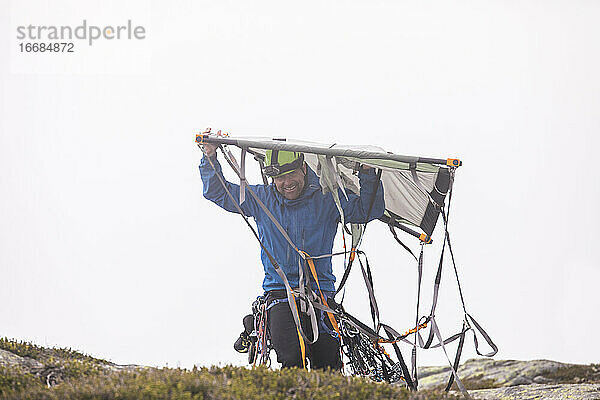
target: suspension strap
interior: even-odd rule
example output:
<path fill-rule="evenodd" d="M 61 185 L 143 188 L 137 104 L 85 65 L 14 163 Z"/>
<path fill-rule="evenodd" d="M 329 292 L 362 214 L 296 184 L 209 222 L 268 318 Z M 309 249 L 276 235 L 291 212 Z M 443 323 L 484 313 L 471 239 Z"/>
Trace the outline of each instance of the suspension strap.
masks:
<path fill-rule="evenodd" d="M 317 275 L 314 263 L 312 259 L 308 254 L 309 253 L 304 252 L 306 259 L 307 263 L 309 264 L 310 270 L 315 281 L 317 285 L 319 292 L 322 301 L 325 306 L 329 307 L 327 300 L 322 291 L 320 287 L 319 281 Z M 341 334 L 336 320 L 332 312 L 326 311 L 326 313 L 333 327 L 338 334 L 338 340 L 341 340 Z"/>
<path fill-rule="evenodd" d="M 242 149 L 241 156 L 240 165 L 241 163 L 240 172 L 240 196 L 239 203 L 242 204 L 245 200 L 245 190 L 248 185 L 245 174 L 246 166 L 246 161 L 245 163 L 247 151 L 244 149 Z"/>
<path fill-rule="evenodd" d="M 419 326 L 419 312 L 420 304 L 421 284 L 422 280 L 423 260 L 423 245 L 421 245 L 420 253 L 417 265 L 417 298 L 416 305 L 415 326 Z M 414 384 L 416 389 L 418 386 L 417 363 L 417 341 L 419 338 L 419 345 L 422 345 L 421 340 L 420 333 L 417 331 L 414 338 L 411 358 L 412 374 L 414 378 Z"/>
<path fill-rule="evenodd" d="M 453 365 L 448 358 L 452 372 L 445 390 L 447 391 L 451 388 L 453 381 L 456 380 L 457 385 L 466 397 L 470 398 L 466 390 L 463 391 L 462 385 L 456 372 L 459 365 L 465 338 L 468 331 L 473 329 L 468 321 L 471 321 L 478 331 L 484 338 L 493 351 L 483 354 L 479 351 L 478 345 L 477 332 L 473 331 L 475 347 L 478 355 L 491 357 L 497 353 L 498 349 L 488 334 L 472 317 L 467 311 L 455 261 L 448 229 L 448 220 L 452 197 L 452 190 L 454 174 L 454 169 L 450 169 L 450 175 L 449 196 L 447 208 L 441 207 L 440 212 L 442 216 L 444 224 L 444 241 L 441 254 L 435 281 L 431 312 L 429 317 L 432 321 L 432 328 L 424 348 L 432 348 L 441 346 L 447 356 L 445 345 L 460 338 Z M 460 332 L 443 341 L 434 318 L 438 297 L 443 264 L 444 251 L 447 243 L 459 291 L 460 299 L 464 314 L 463 326 Z M 438 337 L 440 344 L 431 347 L 434 335 Z"/>
<path fill-rule="evenodd" d="M 372 210 L 377 192 L 379 189 L 379 183 L 381 180 L 381 176 L 383 171 L 380 167 L 378 170 L 377 168 L 376 178 L 377 176 L 376 185 L 376 189 L 372 194 L 367 212 L 367 221 L 368 221 Z M 362 239 L 366 230 L 366 228 L 368 223 L 365 223 L 359 241 L 355 247 L 358 249 L 358 248 L 362 242 Z"/>
<path fill-rule="evenodd" d="M 335 294 L 337 295 L 343 288 L 348 278 L 355 258 L 352 255 L 355 254 L 361 255 L 362 251 L 353 249 L 352 248 L 351 256 L 346 267 L 343 275 Z"/>
<path fill-rule="evenodd" d="M 361 252 L 365 259 L 366 267 L 366 271 L 360 256 L 359 254 L 358 260 L 361 267 L 363 278 L 365 282 L 369 296 L 369 300 L 370 308 L 374 329 L 378 334 L 380 327 L 380 320 L 378 306 L 375 297 L 374 292 L 372 275 L 370 267 L 368 262 L 368 258 Z"/>
<path fill-rule="evenodd" d="M 393 341 L 392 345 L 400 364 L 403 376 L 407 385 L 411 391 L 416 391 L 416 387 L 412 379 L 399 347 L 397 343 Z M 391 333 L 386 331 L 386 334 L 391 341 L 393 338 Z"/>
<path fill-rule="evenodd" d="M 440 343 L 444 353 L 449 363 L 451 370 L 453 376 L 459 389 L 462 393 L 468 400 L 472 400 L 472 398 L 469 394 L 464 385 L 460 379 L 452 362 L 449 357 L 447 352 L 440 332 L 437 324 L 434 318 L 432 316 L 431 320 L 432 332 L 433 330 Z"/>
<path fill-rule="evenodd" d="M 404 339 L 411 334 L 416 332 L 427 327 L 429 321 L 426 317 L 424 321 L 417 326 L 406 331 L 402 334 L 399 334 L 398 332 L 388 325 L 383 323 L 380 323 L 381 328 L 383 328 L 385 332 L 392 335 L 392 339 L 386 339 L 380 338 L 379 341 L 381 343 L 394 343 L 402 341 L 412 346 L 412 343 Z"/>
<path fill-rule="evenodd" d="M 479 350 L 479 344 L 477 338 L 477 332 L 473 329 L 475 347 L 478 355 L 483 356 L 490 357 L 496 354 L 498 350 L 497 346 L 494 343 L 491 338 L 476 320 L 467 312 L 462 291 L 455 260 L 447 227 L 448 224 L 446 215 L 442 211 L 442 216 L 444 220 L 445 233 L 456 279 L 463 309 L 465 316 L 465 321 L 468 329 L 472 329 L 469 323 L 469 321 L 473 323 L 478 332 L 481 333 L 492 351 L 485 354 L 482 354 Z M 458 352 L 462 351 L 462 347 L 459 347 Z"/>
<path fill-rule="evenodd" d="M 348 278 L 354 259 L 362 253 L 359 249 L 363 237 L 368 223 L 362 224 L 352 224 L 352 246 L 348 264 L 345 269 L 344 273 L 337 290 L 335 294 L 337 295 L 343 288 Z M 376 185 L 376 189 L 371 196 L 367 212 L 367 222 L 369 218 L 373 207 L 377 191 L 379 190 L 379 184 L 383 170 L 381 168 L 377 170 L 376 176 L 377 178 Z M 355 241 L 355 234 L 359 236 Z M 342 229 L 346 229 L 345 224 Z"/>
<path fill-rule="evenodd" d="M 454 271 L 459 291 L 460 298 L 464 313 L 467 313 L 463 294 L 459 278 L 454 256 L 451 245 L 450 236 L 448 232 L 447 225 L 448 227 L 447 217 L 442 209 L 442 217 L 444 222 L 445 234 L 448 245 L 449 253 L 450 253 Z"/>
<path fill-rule="evenodd" d="M 444 239 L 442 250 L 440 256 L 438 267 L 434 284 L 432 305 L 430 313 L 430 317 L 435 315 L 435 312 L 437 305 L 439 290 L 442 274 L 443 262 L 444 254 L 446 243 L 446 239 Z M 425 349 L 430 348 L 434 338 L 434 332 L 430 329 L 429 335 L 424 347 Z"/>
<path fill-rule="evenodd" d="M 467 318 L 472 322 L 475 327 L 482 335 L 486 341 L 489 346 L 491 347 L 492 351 L 484 354 L 482 354 L 479 350 L 478 342 L 477 337 L 474 330 L 474 341 L 477 354 L 481 356 L 490 357 L 494 356 L 498 351 L 498 347 L 494 343 L 491 338 L 487 333 L 480 325 L 471 315 L 467 313 Z"/>
<path fill-rule="evenodd" d="M 260 159 L 256 160 L 258 161 L 261 173 L 261 177 L 264 185 L 267 186 L 268 186 L 269 183 L 267 178 L 265 174 L 264 173 L 264 162 Z"/>
<path fill-rule="evenodd" d="M 467 325 L 470 327 L 469 321 L 473 323 L 478 332 L 482 335 L 492 350 L 493 351 L 483 354 L 479 351 L 479 348 L 476 331 L 473 329 L 475 348 L 478 355 L 483 356 L 490 357 L 495 355 L 498 351 L 498 347 L 494 343 L 491 338 L 487 333 L 481 326 L 466 310 L 465 304 L 459 279 L 456 265 L 451 245 L 450 238 L 447 228 L 447 221 L 445 218 L 445 229 L 448 240 L 448 247 L 450 252 L 454 270 L 464 311 L 465 313 L 465 320 L 467 321 Z"/>
<path fill-rule="evenodd" d="M 466 333 L 469 330 L 467 322 L 463 320 L 463 325 L 460 335 L 459 333 L 460 338 L 453 366 L 453 370 L 457 371 L 459 367 L 461 355 L 465 339 Z M 451 388 L 452 384 L 454 380 L 454 374 L 451 374 L 445 389 L 447 393 Z"/>
<path fill-rule="evenodd" d="M 410 253 L 410 255 L 416 260 L 414 261 L 418 261 L 418 259 L 410 248 L 398 238 L 395 228 L 392 224 L 392 220 L 391 218 L 388 224 L 389 229 L 391 232 L 394 238 L 406 251 Z"/>
<path fill-rule="evenodd" d="M 297 326 L 297 331 L 301 352 L 303 367 L 303 369 L 306 369 L 306 351 L 305 344 L 302 333 L 301 333 L 299 328 Z"/>

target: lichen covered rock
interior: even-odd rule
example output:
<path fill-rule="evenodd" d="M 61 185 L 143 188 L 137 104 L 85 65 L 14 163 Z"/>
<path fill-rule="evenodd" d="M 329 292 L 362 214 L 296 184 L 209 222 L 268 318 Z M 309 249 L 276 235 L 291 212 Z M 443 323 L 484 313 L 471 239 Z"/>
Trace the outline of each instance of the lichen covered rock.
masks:
<path fill-rule="evenodd" d="M 471 359 L 459 366 L 458 373 L 461 380 L 473 382 L 477 380 L 485 380 L 492 387 L 502 387 L 523 385 L 527 385 L 535 383 L 553 383 L 556 381 L 548 377 L 561 368 L 572 366 L 572 364 L 566 364 L 554 361 L 544 360 L 520 361 L 512 360 Z M 426 388 L 440 386 L 446 384 L 450 375 L 450 367 L 423 367 L 419 369 L 419 387 Z"/>
<path fill-rule="evenodd" d="M 478 400 L 527 400 L 534 399 L 557 400 L 573 399 L 582 400 L 600 400 L 600 384 L 564 384 L 556 385 L 532 384 L 492 389 L 474 390 L 469 392 L 473 399 Z"/>

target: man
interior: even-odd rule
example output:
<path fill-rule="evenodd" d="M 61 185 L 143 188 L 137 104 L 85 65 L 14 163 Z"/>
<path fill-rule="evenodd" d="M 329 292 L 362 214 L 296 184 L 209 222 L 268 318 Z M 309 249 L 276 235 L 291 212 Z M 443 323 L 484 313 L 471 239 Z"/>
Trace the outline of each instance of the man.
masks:
<path fill-rule="evenodd" d="M 331 254 L 340 216 L 331 193 L 323 194 L 317 176 L 304 161 L 304 154 L 287 151 L 267 150 L 264 172 L 273 178 L 273 185 L 254 185 L 250 187 L 285 230 L 292 241 L 298 248 L 312 256 Z M 268 318 L 272 344 L 282 367 L 302 367 L 304 363 L 299 336 L 286 295 L 285 287 L 263 248 L 261 256 L 265 274 L 263 287 L 269 305 Z M 252 196 L 247 195 L 240 207 L 245 215 L 253 217 L 256 223 L 260 239 L 282 269 L 292 287 L 299 287 L 298 254 L 290 245 Z M 363 223 L 381 217 L 384 211 L 383 187 L 372 168 L 364 168 L 359 172 L 360 196 L 347 192 L 348 199 L 340 192 L 340 200 L 346 222 Z M 222 175 L 221 167 L 217 160 L 216 153 L 217 145 L 204 143 L 204 156 L 199 166 L 202 180 L 204 196 L 229 212 L 238 212 L 237 208 L 226 192 L 216 173 Z M 340 369 L 339 340 L 330 323 L 321 311 L 318 340 L 313 344 L 307 344 L 306 349 L 312 368 Z M 332 300 L 335 292 L 335 277 L 332 271 L 331 257 L 314 259 L 319 286 L 326 297 Z M 235 200 L 239 198 L 240 186 L 226 181 L 227 188 Z M 301 316 L 303 330 L 311 335 L 308 322 L 305 314 Z M 318 291 L 316 282 L 310 277 L 311 289 Z"/>

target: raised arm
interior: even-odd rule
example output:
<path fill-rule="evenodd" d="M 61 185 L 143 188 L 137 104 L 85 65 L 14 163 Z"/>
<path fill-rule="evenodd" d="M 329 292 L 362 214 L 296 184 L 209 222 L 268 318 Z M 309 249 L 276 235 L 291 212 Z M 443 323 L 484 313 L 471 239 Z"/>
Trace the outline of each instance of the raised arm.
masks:
<path fill-rule="evenodd" d="M 355 195 L 354 193 L 348 192 L 348 201 L 340 191 L 340 200 L 346 222 L 355 223 L 364 223 L 381 217 L 385 211 L 385 207 L 382 184 L 380 180 L 373 169 L 359 171 L 360 196 Z M 367 216 L 371 202 L 373 202 L 369 215 Z"/>
<path fill-rule="evenodd" d="M 224 178 L 220 164 L 217 159 L 216 152 L 212 152 L 212 155 L 206 155 L 211 153 L 207 152 L 202 159 L 199 168 L 203 185 L 203 194 L 205 198 L 213 202 L 224 209 L 230 212 L 239 213 L 233 201 L 239 204 L 240 186 L 236 184 L 229 182 Z M 256 216 L 257 206 L 253 198 L 248 193 L 240 207 L 246 216 Z M 260 185 L 253 185 L 249 187 L 260 197 L 261 192 Z M 234 200 L 230 198 L 220 180 L 218 174 L 223 179 L 229 192 L 233 195 Z"/>

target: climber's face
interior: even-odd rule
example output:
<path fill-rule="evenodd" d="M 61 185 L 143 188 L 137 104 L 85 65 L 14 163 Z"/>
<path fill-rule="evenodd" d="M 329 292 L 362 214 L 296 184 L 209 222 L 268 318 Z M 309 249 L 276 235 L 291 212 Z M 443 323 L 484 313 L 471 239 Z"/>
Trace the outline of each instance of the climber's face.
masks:
<path fill-rule="evenodd" d="M 274 177 L 273 181 L 277 189 L 286 199 L 293 200 L 298 198 L 301 194 L 305 185 L 306 165 L 305 163 L 302 167 L 279 177 Z"/>

